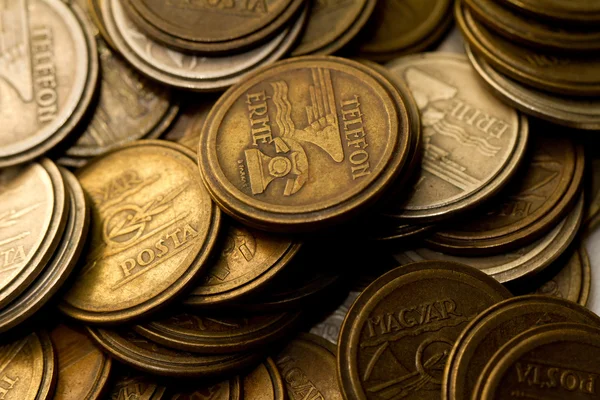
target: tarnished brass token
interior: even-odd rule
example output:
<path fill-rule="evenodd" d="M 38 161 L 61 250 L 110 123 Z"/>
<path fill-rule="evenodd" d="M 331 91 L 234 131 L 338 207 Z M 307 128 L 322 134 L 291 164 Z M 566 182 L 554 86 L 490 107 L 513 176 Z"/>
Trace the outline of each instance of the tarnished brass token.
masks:
<path fill-rule="evenodd" d="M 493 306 L 482 312 L 464 328 L 449 356 L 444 373 L 444 382 L 442 394 L 442 399 L 470 399 L 480 374 L 491 358 L 503 345 L 519 334 L 535 326 L 561 322 L 572 322 L 600 326 L 600 318 L 590 311 L 572 302 L 545 296 L 534 295 L 530 296 L 522 296 L 506 300 Z"/>
<path fill-rule="evenodd" d="M 233 301 L 241 296 L 250 294 L 254 291 L 259 290 L 267 283 L 276 277 L 293 259 L 300 248 L 300 243 L 295 242 L 288 238 L 266 234 L 231 221 L 226 228 L 224 240 L 217 250 L 221 256 L 213 262 L 196 288 L 187 297 L 184 303 L 199 306 L 220 304 Z"/>
<path fill-rule="evenodd" d="M 142 371 L 163 376 L 180 377 L 202 377 L 206 378 L 217 375 L 228 374 L 241 369 L 251 364 L 260 358 L 260 354 L 249 354 L 245 353 L 218 355 L 202 355 L 173 350 L 159 345 L 150 341 L 131 330 L 112 331 L 87 327 L 88 331 L 94 340 L 99 345 L 113 357 L 123 363 Z"/>
<path fill-rule="evenodd" d="M 560 136 L 566 129 L 540 122 L 536 122 L 530 126 L 531 133 L 529 150 L 517 175 L 498 197 L 472 214 L 471 219 L 451 228 L 438 231 L 426 240 L 428 246 L 448 254 L 475 256 L 497 254 L 515 249 L 531 243 L 548 232 L 571 210 L 581 191 L 585 164 L 583 146 L 577 144 L 566 136 Z"/>
<path fill-rule="evenodd" d="M 506 254 L 483 257 L 454 256 L 442 253 L 426 248 L 411 249 L 396 256 L 401 263 L 406 263 L 430 260 L 436 260 L 458 262 L 473 266 L 491 276 L 500 282 L 507 282 L 535 274 L 541 271 L 553 262 L 566 250 L 577 234 L 583 215 L 583 198 L 580 198 L 574 209 L 551 231 L 542 238 L 527 246 Z"/>
<path fill-rule="evenodd" d="M 232 88 L 217 102 L 203 128 L 199 150 L 199 163 L 202 176 L 213 197 L 226 212 L 250 225 L 271 230 L 312 230 L 346 219 L 373 203 L 396 178 L 407 160 L 410 135 L 407 112 L 402 100 L 393 85 L 375 71 L 356 62 L 332 57 L 303 57 L 284 61 L 255 73 L 242 83 Z"/>
<path fill-rule="evenodd" d="M 481 374 L 471 399 L 512 399 L 514 393 L 521 393 L 527 398 L 585 399 L 596 396 L 596 384 L 597 376 L 600 371 L 600 329 L 588 325 L 572 323 L 556 323 L 533 328 L 523 333 L 507 343 L 494 355 Z"/>
<path fill-rule="evenodd" d="M 472 64 L 488 88 L 506 102 L 525 113 L 557 124 L 579 129 L 594 130 L 600 130 L 600 101 L 594 98 L 585 98 L 558 96 L 526 86 L 497 72 L 480 56 L 476 54 L 467 45 L 467 53 Z"/>
<path fill-rule="evenodd" d="M 51 341 L 47 333 L 41 331 L 36 333 L 32 333 L 10 343 L 0 345 L 0 359 L 2 359 L 2 377 L 0 381 L 0 393 L 5 399 L 32 400 L 52 400 L 57 377 L 55 354 Z"/>
<path fill-rule="evenodd" d="M 375 8 L 377 0 L 318 0 L 313 2 L 308 18 L 308 22 L 300 42 L 292 52 L 292 56 L 299 56 L 312 54 L 327 55 L 335 53 L 347 44 L 361 31 Z"/>
<path fill-rule="evenodd" d="M 30 286 L 13 301 L 0 309 L 0 332 L 4 332 L 16 326 L 32 316 L 46 304 L 62 286 L 71 273 L 83 250 L 87 236 L 89 224 L 89 210 L 85 196 L 79 183 L 75 177 L 65 169 L 61 169 L 61 173 L 67 186 L 70 204 L 67 223 L 57 248 L 51 258 Z"/>
<path fill-rule="evenodd" d="M 384 214 L 406 223 L 424 223 L 442 219 L 480 204 L 498 192 L 514 173 L 518 164 L 524 155 L 528 136 L 528 124 L 526 119 L 488 93 L 480 82 L 464 56 L 454 54 L 433 53 L 400 58 L 387 65 L 393 75 L 407 83 L 421 112 L 421 118 L 424 153 L 420 173 L 409 199 L 403 203 L 390 205 Z"/>
<path fill-rule="evenodd" d="M 514 79 L 525 84 L 547 91 L 561 95 L 600 96 L 600 58 L 596 53 L 591 57 L 567 57 L 547 52 L 537 51 L 521 46 L 514 42 L 494 34 L 490 30 L 474 19 L 470 11 L 464 7 L 462 1 L 456 1 L 455 13 L 457 22 L 465 38 L 474 51 L 485 59 L 492 67 Z"/>
<path fill-rule="evenodd" d="M 61 324 L 53 329 L 50 334 L 57 355 L 58 377 L 54 396 L 54 400 L 95 400 L 105 391 L 112 364 L 111 359 L 99 350 L 91 341 L 83 330 L 74 326 Z"/>
<path fill-rule="evenodd" d="M 111 387 L 108 392 L 108 398 L 111 400 L 127 400 L 131 399 L 156 400 L 164 400 L 168 399 L 165 395 L 166 387 L 156 384 L 154 378 L 148 376 L 140 375 L 131 371 L 120 371 L 114 379 Z"/>
<path fill-rule="evenodd" d="M 94 323 L 114 323 L 131 320 L 149 313 L 172 299 L 193 284 L 193 278 L 208 265 L 205 261 L 215 244 L 220 222 L 220 212 L 211 200 L 198 175 L 193 152 L 180 145 L 164 141 L 139 141 L 108 153 L 78 171 L 78 177 L 84 189 L 90 196 L 92 213 L 90 247 L 84 265 L 60 306 L 61 310 L 71 317 Z"/>
<path fill-rule="evenodd" d="M 245 398 L 242 391 L 242 384 L 239 376 L 237 376 L 215 383 L 191 383 L 183 385 L 178 382 L 177 387 L 169 387 L 167 393 L 166 399 L 173 400 L 242 400 Z"/>
<path fill-rule="evenodd" d="M 297 311 L 287 311 L 274 314 L 229 316 L 210 313 L 203 313 L 181 312 L 161 320 L 135 326 L 136 332 L 154 342 L 176 349 L 207 354 L 244 352 L 266 346 L 290 332 L 290 330 L 297 326 L 302 314 Z"/>
<path fill-rule="evenodd" d="M 424 262 L 399 267 L 382 276 L 365 289 L 350 309 L 342 327 L 339 340 L 338 369 L 338 378 L 346 399 L 372 399 L 391 398 L 395 396 L 423 400 L 440 398 L 443 370 L 448 355 L 461 331 L 469 321 L 486 308 L 511 296 L 509 292 L 499 283 L 476 269 L 460 264 L 448 262 Z"/>
<path fill-rule="evenodd" d="M 452 23 L 451 13 L 450 13 L 452 1 L 448 0 L 378 0 L 374 12 L 360 36 L 359 56 L 376 61 L 388 61 L 401 55 L 422 52 L 439 40 L 450 27 Z"/>
<path fill-rule="evenodd" d="M 243 378 L 243 398 L 254 400 L 283 400 L 287 399 L 283 379 L 275 363 L 271 358 L 267 359 Z M 293 396 L 290 400 L 294 400 Z"/>
<path fill-rule="evenodd" d="M 32 0 L 28 2 L 20 1 L 3 10 L 4 18 L 11 19 L 11 27 L 3 29 L 0 35 L 0 41 L 5 44 L 0 52 L 0 91 L 3 101 L 0 111 L 0 124 L 3 128 L 3 133 L 0 137 L 0 168 L 31 160 L 52 149 L 66 138 L 80 121 L 90 105 L 96 85 L 98 74 L 98 64 L 95 41 L 80 9 L 76 5 L 70 8 L 60 0 Z"/>
<path fill-rule="evenodd" d="M 600 22 L 600 5 L 592 0 L 572 0 L 568 1 L 558 0 L 500 0 L 504 3 L 524 12 L 528 13 L 537 17 L 544 17 L 557 22 L 563 21 L 576 24 L 580 24 L 585 22 L 594 23 Z"/>
<path fill-rule="evenodd" d="M 302 334 L 293 340 L 282 350 L 278 354 L 275 360 L 284 380 L 289 400 L 299 400 L 308 395 L 314 398 L 333 400 L 343 400 L 336 376 L 336 361 L 337 349 L 334 345 L 320 337 L 310 334 Z"/>
<path fill-rule="evenodd" d="M 43 271 L 58 246 L 66 225 L 69 206 L 64 180 L 58 169 L 50 160 L 43 159 L 38 162 L 0 170 L 0 248 L 3 255 L 0 260 L 0 307 L 4 307 L 24 292 Z"/>

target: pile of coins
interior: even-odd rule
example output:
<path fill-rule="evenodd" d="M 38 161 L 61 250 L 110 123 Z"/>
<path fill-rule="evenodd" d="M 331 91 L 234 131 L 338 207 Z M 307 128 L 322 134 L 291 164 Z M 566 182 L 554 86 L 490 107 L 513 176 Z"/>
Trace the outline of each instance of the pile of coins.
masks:
<path fill-rule="evenodd" d="M 586 1 L 482 0 L 317 0 L 10 0 L 0 3 L 0 121 L 5 121 L 0 147 L 0 399 L 228 400 L 588 398 L 595 395 L 600 356 L 600 317 L 585 308 L 591 293 L 592 267 L 581 238 L 600 222 L 600 157 L 593 137 L 581 130 L 600 130 L 599 7 Z M 466 41 L 465 54 L 426 51 L 443 39 L 455 20 Z"/>

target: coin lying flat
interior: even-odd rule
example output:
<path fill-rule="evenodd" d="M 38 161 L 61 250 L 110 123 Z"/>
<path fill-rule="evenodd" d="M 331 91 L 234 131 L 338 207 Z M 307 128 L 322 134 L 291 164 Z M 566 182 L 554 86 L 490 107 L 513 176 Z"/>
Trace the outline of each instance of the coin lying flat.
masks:
<path fill-rule="evenodd" d="M 60 324 L 49 333 L 55 348 L 57 356 L 58 376 L 54 398 L 56 400 L 88 400 L 97 399 L 105 390 L 112 364 L 111 359 L 99 350 L 91 341 L 82 329 L 69 325 Z"/>
<path fill-rule="evenodd" d="M 518 164 L 524 155 L 528 136 L 528 121 L 510 107 L 506 106 L 487 92 L 480 82 L 464 56 L 452 54 L 434 53 L 400 58 L 386 65 L 393 75 L 407 83 L 420 109 L 424 152 L 420 174 L 413 188 L 413 193 L 407 201 L 386 209 L 385 214 L 390 218 L 395 218 L 405 223 L 424 223 L 442 219 L 480 204 L 498 192 L 515 172 Z"/>
<path fill-rule="evenodd" d="M 560 21 L 578 24 L 586 22 L 600 22 L 600 5 L 593 1 L 583 0 L 574 0 L 566 2 L 561 0 L 502 0 L 502 2 L 515 8 L 535 16 L 547 18 L 555 22 L 560 22 Z"/>
<path fill-rule="evenodd" d="M 481 313 L 464 328 L 448 358 L 444 374 L 444 386 L 442 399 L 470 399 L 480 374 L 491 358 L 503 345 L 521 333 L 535 326 L 563 322 L 572 322 L 599 326 L 600 319 L 590 311 L 569 301 L 543 296 L 522 296 L 506 300 L 491 307 Z"/>
<path fill-rule="evenodd" d="M 139 141 L 120 148 L 97 159 L 77 172 L 83 189 L 90 195 L 92 216 L 90 246 L 85 262 L 60 306 L 61 311 L 74 318 L 95 323 L 115 323 L 130 320 L 147 314 L 166 303 L 191 285 L 195 276 L 207 266 L 206 260 L 215 243 L 220 223 L 220 212 L 210 199 L 198 176 L 193 153 L 182 146 L 164 141 Z"/>
<path fill-rule="evenodd" d="M 200 383 L 183 385 L 179 383 L 173 387 L 169 387 L 168 389 L 166 398 L 170 400 L 200 400 L 204 399 L 227 400 L 242 400 L 245 398 L 242 393 L 242 384 L 239 376 L 236 376 L 229 379 L 214 383 Z"/>
<path fill-rule="evenodd" d="M 0 381 L 0 394 L 7 399 L 32 400 L 48 400 L 52 399 L 57 373 L 54 350 L 48 334 L 44 332 L 38 332 L 30 334 L 10 343 L 1 343 L 0 348 L 0 357 L 2 361 L 2 377 Z"/>
<path fill-rule="evenodd" d="M 243 378 L 243 398 L 255 400 L 283 400 L 287 398 L 282 377 L 275 363 L 271 358 L 267 359 Z"/>
<path fill-rule="evenodd" d="M 407 159 L 410 133 L 406 110 L 394 87 L 376 72 L 356 62 L 332 57 L 305 57 L 284 61 L 256 73 L 220 98 L 203 127 L 199 149 L 199 165 L 204 181 L 216 202 L 229 214 L 249 225 L 279 231 L 293 227 L 298 230 L 311 230 L 345 219 L 371 204 L 393 182 Z"/>
<path fill-rule="evenodd" d="M 336 369 L 336 358 L 337 348 L 329 342 L 317 336 L 310 334 L 302 334 L 293 340 L 282 350 L 278 354 L 275 361 L 284 379 L 288 398 L 293 399 L 301 399 L 305 396 L 312 396 L 308 398 L 319 398 L 335 400 L 342 400 L 342 396 L 335 373 Z"/>
<path fill-rule="evenodd" d="M 497 352 L 483 371 L 471 399 L 506 399 L 513 398 L 512 394 L 518 392 L 529 398 L 549 398 L 549 396 L 562 399 L 571 398 L 579 399 L 588 398 L 596 393 L 595 380 L 600 368 L 599 360 L 600 352 L 600 329 L 582 324 L 563 323 L 547 325 L 530 329 L 509 342 Z"/>
<path fill-rule="evenodd" d="M 166 387 L 156 384 L 154 378 L 148 376 L 140 375 L 131 371 L 119 371 L 113 379 L 112 385 L 108 390 L 107 394 L 111 400 L 115 399 L 119 400 L 126 399 L 163 400 L 168 399 L 165 395 Z"/>
<path fill-rule="evenodd" d="M 351 308 L 343 324 L 339 339 L 338 376 L 345 398 L 360 399 L 391 398 L 401 396 L 422 399 L 439 399 L 442 386 L 442 372 L 448 355 L 461 331 L 475 316 L 488 307 L 511 296 L 509 292 L 496 281 L 475 269 L 461 264 L 446 262 L 426 262 L 411 264 L 396 268 L 376 280 L 361 294 Z"/>

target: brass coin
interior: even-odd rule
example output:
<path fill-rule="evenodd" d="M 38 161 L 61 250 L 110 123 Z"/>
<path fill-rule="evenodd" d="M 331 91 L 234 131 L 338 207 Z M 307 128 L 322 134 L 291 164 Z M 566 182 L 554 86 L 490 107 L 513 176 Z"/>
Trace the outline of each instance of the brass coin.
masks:
<path fill-rule="evenodd" d="M 114 381 L 108 392 L 108 399 L 113 400 L 127 400 L 131 399 L 156 400 L 164 400 L 168 399 L 165 395 L 166 387 L 156 384 L 154 378 L 138 374 L 131 371 L 126 371 L 118 374 L 113 381 Z"/>
<path fill-rule="evenodd" d="M 494 68 L 500 72 L 518 81 L 542 90 L 562 95 L 600 96 L 600 58 L 595 54 L 591 57 L 567 57 L 548 52 L 544 52 L 523 47 L 498 35 L 493 34 L 490 30 L 474 19 L 470 11 L 463 6 L 461 1 L 457 1 L 455 9 L 455 13 L 458 24 L 467 41 L 474 51 L 480 55 Z"/>
<path fill-rule="evenodd" d="M 455 256 L 442 253 L 426 248 L 412 249 L 397 255 L 397 259 L 404 263 L 432 260 L 459 262 L 477 268 L 501 282 L 508 282 L 538 273 L 555 261 L 568 247 L 575 237 L 581 224 L 583 212 L 583 198 L 580 198 L 574 209 L 551 231 L 542 238 L 529 245 L 506 254 L 482 257 Z"/>
<path fill-rule="evenodd" d="M 584 246 L 582 246 L 579 251 L 582 263 L 583 269 L 583 280 L 582 285 L 581 294 L 579 298 L 578 303 L 583 306 L 587 306 L 591 291 L 591 265 L 590 261 L 589 256 Z"/>
<path fill-rule="evenodd" d="M 593 98 L 583 98 L 559 96 L 548 93 L 526 86 L 499 73 L 495 70 L 480 56 L 475 53 L 467 45 L 467 54 L 474 68 L 483 80 L 484 84 L 494 93 L 504 101 L 525 113 L 557 124 L 579 129 L 594 130 L 600 130 L 600 101 Z"/>
<path fill-rule="evenodd" d="M 596 394 L 595 382 L 600 366 L 599 362 L 600 350 L 600 329 L 582 324 L 565 323 L 563 324 L 552 324 L 533 328 L 516 337 L 500 349 L 490 361 L 481 375 L 476 390 L 470 399 L 507 399 L 514 398 L 513 393 L 522 393 L 524 397 L 530 398 L 585 399 Z"/>
<path fill-rule="evenodd" d="M 112 364 L 111 359 L 99 350 L 91 341 L 83 330 L 74 326 L 61 324 L 51 330 L 50 335 L 57 354 L 58 378 L 54 396 L 54 400 L 90 400 L 97 399 L 105 391 Z"/>
<path fill-rule="evenodd" d="M 350 308 L 360 294 L 362 292 L 352 291 L 340 306 L 324 319 L 311 328 L 310 333 L 323 338 L 334 344 L 338 344 L 338 339 L 344 319 L 346 318 Z"/>
<path fill-rule="evenodd" d="M 563 322 L 584 323 L 600 327 L 600 319 L 590 311 L 572 302 L 550 297 L 532 295 L 534 296 L 522 296 L 506 300 L 491 307 L 481 313 L 464 328 L 449 356 L 444 373 L 444 381 L 442 399 L 470 399 L 481 371 L 485 368 L 492 356 L 506 343 L 519 334 L 535 326 Z"/>
<path fill-rule="evenodd" d="M 365 289 L 352 306 L 343 324 L 339 339 L 338 378 L 346 399 L 377 399 L 399 397 L 425 399 L 439 399 L 442 386 L 442 372 L 448 355 L 461 331 L 469 321 L 486 308 L 511 296 L 505 288 L 493 279 L 473 268 L 460 264 L 448 262 L 426 262 L 411 264 L 397 268 L 382 276 Z"/>
<path fill-rule="evenodd" d="M 243 378 L 243 398 L 254 400 L 283 400 L 287 398 L 282 377 L 275 363 L 270 357 Z"/>
<path fill-rule="evenodd" d="M 594 1 L 584 0 L 572 0 L 567 2 L 560 0 L 502 0 L 502 2 L 526 13 L 539 17 L 549 18 L 555 22 L 562 21 L 577 24 L 588 22 L 600 22 L 600 5 Z"/>
<path fill-rule="evenodd" d="M 336 376 L 336 361 L 337 347 L 320 337 L 310 334 L 302 334 L 293 340 L 282 350 L 278 354 L 275 361 L 284 379 L 288 397 L 291 400 L 305 399 L 307 395 L 317 399 L 338 400 L 343 400 Z"/>
<path fill-rule="evenodd" d="M 57 377 L 55 354 L 51 341 L 47 333 L 43 332 L 30 333 L 30 334 L 12 342 L 0 346 L 0 357 L 2 361 L 2 377 L 0 381 L 0 395 L 6 399 L 33 400 L 52 400 Z"/>
<path fill-rule="evenodd" d="M 243 397 L 241 380 L 239 376 L 235 376 L 230 379 L 225 380 L 215 383 L 190 383 L 186 385 L 182 385 L 178 381 L 177 388 L 169 387 L 166 399 L 173 400 L 241 400 L 250 397 L 245 397 L 245 391 Z"/>
<path fill-rule="evenodd" d="M 278 313 L 261 315 L 245 314 L 237 316 L 223 315 L 212 313 L 203 314 L 190 312 L 179 312 L 164 319 L 133 327 L 136 332 L 152 341 L 174 349 L 207 354 L 244 352 L 263 347 L 281 338 L 297 326 L 302 314 L 297 311 L 287 311 Z"/>
<path fill-rule="evenodd" d="M 515 172 L 518 164 L 524 155 L 528 136 L 528 124 L 526 118 L 502 103 L 485 90 L 464 56 L 452 54 L 433 53 L 400 58 L 387 65 L 392 74 L 407 83 L 421 112 L 424 154 L 421 169 L 411 196 L 406 202 L 390 207 L 384 213 L 390 218 L 394 218 L 404 223 L 421 224 L 442 219 L 480 204 L 498 192 Z"/>
<path fill-rule="evenodd" d="M 249 71 L 265 65 L 271 64 L 282 57 L 291 47 L 301 32 L 306 16 L 306 11 L 290 26 L 266 43 L 258 47 L 236 55 L 217 57 L 203 57 L 195 55 L 177 52 L 154 41 L 138 30 L 134 24 L 124 11 L 121 0 L 102 0 L 100 4 L 102 8 L 102 16 L 109 34 L 118 50 L 129 63 L 142 73 L 162 83 L 183 89 L 199 91 L 216 91 L 223 90 L 237 82 L 247 75 Z"/>
<path fill-rule="evenodd" d="M 287 238 L 268 234 L 232 222 L 225 228 L 224 239 L 217 251 L 220 257 L 213 262 L 205 275 L 193 291 L 187 297 L 184 303 L 199 306 L 219 304 L 232 301 L 240 297 L 261 289 L 267 283 L 276 277 L 293 259 L 302 245 Z"/>
<path fill-rule="evenodd" d="M 258 359 L 261 355 L 244 353 L 219 355 L 202 355 L 173 350 L 154 343 L 128 329 L 111 331 L 103 329 L 87 327 L 88 331 L 96 343 L 105 351 L 119 361 L 136 369 L 149 373 L 168 377 L 206 378 L 218 375 L 226 375 L 250 365 Z"/>
<path fill-rule="evenodd" d="M 558 129 L 553 125 L 537 122 L 530 126 L 531 133 L 529 150 L 517 175 L 499 196 L 498 200 L 493 200 L 472 214 L 471 219 L 452 229 L 443 228 L 426 240 L 427 246 L 449 254 L 466 255 L 474 256 L 497 254 L 525 246 L 550 231 L 572 207 L 577 200 L 581 191 L 585 164 L 583 147 L 567 137 L 558 135 L 565 133 L 563 128 Z"/>
<path fill-rule="evenodd" d="M 355 62 L 333 57 L 304 57 L 281 62 L 260 71 L 228 91 L 217 103 L 209 115 L 202 131 L 199 150 L 199 162 L 201 174 L 214 199 L 226 212 L 250 225 L 270 230 L 312 230 L 347 218 L 374 202 L 397 176 L 407 159 L 410 137 L 408 116 L 402 100 L 393 86 L 375 71 Z M 305 111 L 292 114 L 294 106 Z"/>
<path fill-rule="evenodd" d="M 361 57 L 377 61 L 387 61 L 404 54 L 416 53 L 424 50 L 441 38 L 451 25 L 452 20 L 450 11 L 452 2 L 448 0 L 377 0 L 375 11 L 360 36 L 361 43 L 358 52 Z"/>
<path fill-rule="evenodd" d="M 299 56 L 312 54 L 327 55 L 335 53 L 351 41 L 363 28 L 375 8 L 376 0 L 316 0 L 312 4 L 308 18 L 308 22 L 300 42 L 292 52 L 291 56 Z"/>
<path fill-rule="evenodd" d="M 303 0 L 262 0 L 253 2 L 241 1 L 210 1 L 190 2 L 186 0 L 177 0 L 170 2 L 159 0 L 124 0 L 123 4 L 129 15 L 144 32 L 154 39 L 172 48 L 199 53 L 234 53 L 253 47 L 280 32 L 307 3 Z"/>
<path fill-rule="evenodd" d="M 0 170 L 0 247 L 2 256 L 0 260 L 0 307 L 5 307 L 25 291 L 43 271 L 57 247 L 65 229 L 69 207 L 64 181 L 58 169 L 50 160 L 43 159 L 38 162 Z"/>
<path fill-rule="evenodd" d="M 8 47 L 3 47 L 2 53 L 11 55 L 4 56 L 0 62 L 0 93 L 3 99 L 3 104 L 0 110 L 0 124 L 5 132 L 0 137 L 0 168 L 25 162 L 40 156 L 60 143 L 79 123 L 91 102 L 98 75 L 98 65 L 95 42 L 89 28 L 84 22 L 82 13 L 77 6 L 70 8 L 59 0 L 32 0 L 28 2 L 21 1 L 6 9 L 5 17 L 11 20 L 11 29 L 2 32 L 1 36 Z"/>
<path fill-rule="evenodd" d="M 132 320 L 147 314 L 164 305 L 193 284 L 193 278 L 208 265 L 205 261 L 215 244 L 220 222 L 220 213 L 203 187 L 194 162 L 194 154 L 182 146 L 164 141 L 139 141 L 108 153 L 78 171 L 78 177 L 84 189 L 91 197 L 91 228 L 90 249 L 84 264 L 59 308 L 70 317 L 93 323 L 115 323 Z"/>
<path fill-rule="evenodd" d="M 61 169 L 61 173 L 67 186 L 70 202 L 68 219 L 58 247 L 40 274 L 30 286 L 13 301 L 0 309 L 0 332 L 4 332 L 16 326 L 32 316 L 51 300 L 64 283 L 71 273 L 83 250 L 87 236 L 89 224 L 89 210 L 85 196 L 77 179 L 67 170 Z"/>

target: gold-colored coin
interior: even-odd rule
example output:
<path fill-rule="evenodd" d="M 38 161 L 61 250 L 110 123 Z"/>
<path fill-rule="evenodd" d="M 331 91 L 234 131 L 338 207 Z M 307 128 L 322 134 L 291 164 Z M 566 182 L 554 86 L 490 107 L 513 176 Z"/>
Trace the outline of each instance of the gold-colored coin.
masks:
<path fill-rule="evenodd" d="M 600 5 L 594 1 L 586 0 L 571 0 L 566 2 L 562 0 L 500 0 L 504 3 L 525 13 L 527 13 L 536 17 L 547 18 L 555 23 L 558 22 L 564 22 L 577 24 L 588 23 L 595 23 L 600 22 Z"/>
<path fill-rule="evenodd" d="M 283 379 L 275 363 L 271 358 L 267 359 L 243 378 L 243 398 L 254 400 L 283 400 L 287 399 Z"/>
<path fill-rule="evenodd" d="M 168 389 L 166 398 L 170 400 L 242 400 L 246 398 L 253 399 L 252 397 L 245 397 L 245 391 L 243 394 L 240 376 L 236 376 L 229 379 L 214 383 L 193 383 L 183 384 L 179 382 Z"/>
<path fill-rule="evenodd" d="M 408 157 L 410 138 L 408 115 L 401 98 L 393 86 L 375 71 L 358 63 L 334 57 L 304 57 L 284 61 L 256 73 L 229 91 L 216 104 L 204 125 L 199 146 L 199 162 L 201 174 L 214 199 L 227 213 L 249 225 L 272 230 L 312 230 L 344 220 L 370 205 L 388 188 L 401 171 Z"/>
<path fill-rule="evenodd" d="M 0 244 L 3 255 L 0 259 L 0 267 L 3 273 L 0 277 L 0 307 L 5 307 L 25 291 L 44 270 L 57 247 L 64 232 L 69 211 L 69 203 L 64 181 L 58 169 L 50 160 L 43 159 L 39 162 L 0 170 Z"/>
<path fill-rule="evenodd" d="M 422 262 L 399 267 L 376 279 L 358 298 L 351 308 L 343 324 L 339 339 L 338 368 L 338 377 L 345 399 L 372 399 L 391 398 L 400 396 L 422 400 L 439 399 L 442 386 L 442 372 L 446 363 L 447 356 L 463 328 L 479 313 L 490 306 L 510 297 L 510 293 L 498 282 L 477 270 L 462 264 L 447 262 Z"/>
<path fill-rule="evenodd" d="M 53 393 L 57 377 L 55 354 L 51 340 L 46 332 L 36 332 L 22 337 L 10 343 L 3 343 L 0 347 L 0 359 L 2 359 L 2 378 L 0 378 L 0 395 L 6 399 L 31 400 L 49 400 L 53 398 Z"/>
<path fill-rule="evenodd" d="M 233 301 L 241 296 L 247 296 L 253 292 L 261 290 L 266 284 L 278 276 L 281 272 L 294 258 L 301 246 L 289 238 L 271 235 L 231 222 L 225 227 L 224 240 L 216 251 L 221 256 L 213 262 L 197 286 L 186 298 L 185 303 L 199 306 L 220 304 Z"/>
<path fill-rule="evenodd" d="M 424 153 L 419 175 L 408 199 L 398 204 L 390 204 L 383 214 L 402 223 L 421 224 L 442 219 L 477 206 L 495 194 L 505 185 L 515 172 L 518 164 L 524 155 L 529 132 L 527 120 L 512 108 L 505 105 L 486 91 L 463 55 L 432 53 L 400 58 L 386 65 L 393 75 L 407 83 L 421 112 L 421 117 Z"/>
<path fill-rule="evenodd" d="M 112 385 L 108 392 L 108 399 L 113 400 L 127 400 L 132 399 L 155 400 L 164 400 L 168 399 L 165 395 L 166 387 L 156 383 L 154 378 L 121 368 L 113 379 Z"/>
<path fill-rule="evenodd" d="M 378 0 L 375 10 L 365 28 L 360 34 L 360 46 L 358 52 L 360 57 L 380 62 L 388 61 L 401 55 L 421 52 L 436 43 L 448 30 L 452 24 L 452 19 L 450 11 L 452 2 L 448 0 Z"/>
<path fill-rule="evenodd" d="M 105 390 L 112 364 L 111 359 L 103 353 L 94 345 L 82 329 L 71 325 L 60 324 L 51 331 L 50 335 L 57 354 L 58 378 L 54 396 L 54 400 L 90 400 L 97 399 Z"/>
<path fill-rule="evenodd" d="M 147 314 L 164 305 L 193 284 L 193 278 L 208 265 L 205 261 L 215 244 L 220 222 L 220 212 L 211 200 L 198 175 L 194 154 L 182 146 L 164 141 L 139 141 L 108 153 L 78 171 L 78 177 L 85 191 L 90 195 L 92 213 L 90 247 L 84 264 L 72 286 L 63 299 L 59 309 L 71 317 L 94 323 L 115 323 L 131 320 Z"/>
<path fill-rule="evenodd" d="M 67 137 L 81 120 L 90 105 L 96 85 L 98 74 L 98 63 L 95 44 L 92 33 L 84 20 L 81 10 L 76 5 L 70 8 L 60 0 L 32 0 L 28 2 L 21 1 L 6 9 L 5 17 L 12 21 L 10 26 L 3 29 L 1 36 L 4 44 L 2 52 L 4 56 L 0 62 L 0 90 L 3 100 L 0 110 L 0 123 L 4 132 L 0 137 L 0 168 L 25 162 L 40 156 L 55 147 Z"/>
<path fill-rule="evenodd" d="M 337 347 L 320 337 L 310 334 L 302 334 L 287 344 L 285 348 L 278 353 L 275 361 L 284 379 L 287 394 L 289 399 L 294 400 L 303 399 L 307 392 L 314 398 L 320 398 L 330 400 L 343 400 L 336 376 L 336 363 Z"/>
<path fill-rule="evenodd" d="M 313 2 L 308 18 L 308 22 L 300 42 L 292 52 L 292 56 L 299 56 L 312 54 L 327 55 L 332 54 L 341 49 L 359 33 L 366 23 L 375 8 L 376 0 L 318 0 Z"/>

